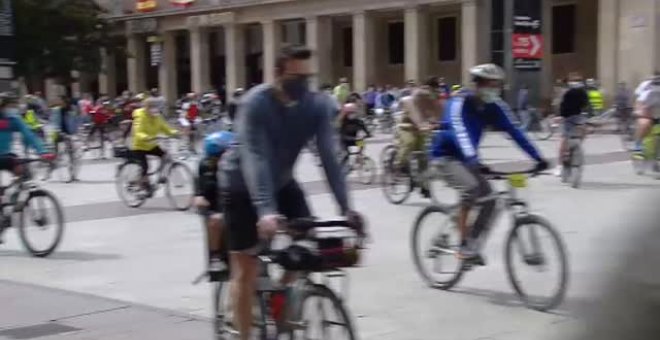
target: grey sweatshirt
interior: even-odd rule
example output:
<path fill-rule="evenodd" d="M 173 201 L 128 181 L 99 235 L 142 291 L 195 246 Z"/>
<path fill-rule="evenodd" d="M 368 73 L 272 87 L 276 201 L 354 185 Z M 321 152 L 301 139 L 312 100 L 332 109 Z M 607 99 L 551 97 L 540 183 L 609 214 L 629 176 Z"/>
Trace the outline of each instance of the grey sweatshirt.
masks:
<path fill-rule="evenodd" d="M 277 191 L 293 180 L 293 168 L 301 151 L 308 141 L 315 137 L 321 160 L 330 186 L 342 213 L 348 211 L 348 201 L 346 183 L 336 156 L 335 130 L 332 124 L 332 118 L 336 110 L 334 105 L 325 94 L 310 93 L 306 98 L 291 106 L 286 106 L 274 96 L 272 85 L 263 84 L 252 89 L 242 97 L 235 126 L 237 146 L 224 157 L 221 164 L 220 184 L 223 190 L 234 192 L 248 192 L 260 217 L 278 212 L 275 196 Z"/>

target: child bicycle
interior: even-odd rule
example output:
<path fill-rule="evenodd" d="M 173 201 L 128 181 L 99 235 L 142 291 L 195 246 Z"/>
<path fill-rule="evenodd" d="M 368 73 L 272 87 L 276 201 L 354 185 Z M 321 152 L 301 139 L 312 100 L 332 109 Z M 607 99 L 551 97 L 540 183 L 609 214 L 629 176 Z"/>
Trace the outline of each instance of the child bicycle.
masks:
<path fill-rule="evenodd" d="M 278 339 L 278 335 L 285 335 L 287 339 L 315 339 L 352 340 L 356 339 L 356 332 L 349 314 L 344 305 L 342 297 L 338 296 L 328 285 L 331 279 L 342 279 L 345 288 L 347 284 L 347 274 L 340 268 L 353 267 L 359 260 L 360 237 L 347 221 L 315 221 L 308 218 L 286 222 L 283 229 L 285 234 L 292 238 L 293 244 L 284 250 L 275 251 L 266 246 L 258 257 L 260 265 L 260 274 L 255 292 L 256 300 L 254 311 L 253 333 L 256 339 L 265 340 Z M 228 313 L 230 310 L 228 281 L 214 282 L 214 325 L 216 340 L 228 340 L 239 333 L 233 328 L 231 318 Z M 277 285 L 270 275 L 269 267 L 277 265 L 296 275 L 291 289 L 287 289 Z M 315 320 L 320 317 L 319 330 L 314 329 L 308 317 L 313 312 L 317 313 Z"/>
<path fill-rule="evenodd" d="M 126 205 L 132 208 L 136 208 L 141 206 L 158 191 L 161 186 L 165 186 L 165 194 L 171 206 L 177 210 L 183 211 L 187 210 L 192 206 L 194 195 L 194 177 L 192 172 L 185 163 L 175 160 L 169 155 L 165 155 L 156 169 L 147 173 L 149 179 L 146 184 L 142 177 L 142 166 L 139 161 L 127 147 L 117 146 L 114 150 L 115 157 L 125 159 L 117 168 L 116 176 L 116 186 L 119 196 Z M 167 140 L 168 138 L 157 137 L 161 140 Z"/>
<path fill-rule="evenodd" d="M 559 233 L 546 219 L 529 211 L 527 203 L 516 196 L 516 190 L 527 186 L 527 174 L 538 175 L 529 170 L 521 172 L 492 172 L 486 175 L 489 180 L 507 181 L 507 189 L 495 193 L 491 196 L 483 199 L 499 199 L 510 213 L 512 224 L 505 241 L 504 255 L 507 274 L 510 283 L 518 296 L 527 307 L 537 310 L 544 311 L 555 307 L 561 303 L 565 295 L 568 279 L 568 262 L 564 243 Z M 411 247 L 413 259 L 418 272 L 430 287 L 449 290 L 459 282 L 465 273 L 477 264 L 473 262 L 461 260 L 458 255 L 461 243 L 460 231 L 457 225 L 459 206 L 433 205 L 424 209 L 418 216 L 413 226 L 411 236 Z M 558 267 L 557 279 L 549 294 L 542 295 L 531 291 L 532 287 L 547 286 L 549 280 L 540 280 L 527 285 L 522 284 L 520 273 L 515 264 L 526 265 L 540 272 L 553 265 Z M 557 253 L 555 258 L 551 257 L 548 244 L 542 245 L 541 240 L 547 240 Z M 488 230 L 484 230 L 478 241 L 480 248 L 488 237 Z M 539 235 L 543 232 L 547 235 L 543 238 Z M 430 231 L 423 228 L 429 225 Z M 454 263 L 446 264 L 453 259 Z M 491 221 L 496 220 L 494 215 Z"/>
<path fill-rule="evenodd" d="M 368 156 L 364 154 L 365 147 L 366 143 L 364 138 L 360 138 L 355 141 L 356 152 L 352 147 L 347 147 L 345 153 L 344 158 L 342 161 L 342 165 L 344 172 L 347 176 L 354 171 L 357 172 L 358 179 L 362 184 L 367 185 L 371 184 L 375 180 L 377 168 L 374 161 Z"/>

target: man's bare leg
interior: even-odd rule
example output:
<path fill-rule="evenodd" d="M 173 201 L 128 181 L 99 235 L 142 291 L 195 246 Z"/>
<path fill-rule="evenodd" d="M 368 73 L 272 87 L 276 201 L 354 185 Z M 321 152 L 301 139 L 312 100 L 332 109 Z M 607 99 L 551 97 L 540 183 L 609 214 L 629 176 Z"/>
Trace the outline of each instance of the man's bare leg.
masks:
<path fill-rule="evenodd" d="M 234 325 L 239 332 L 241 340 L 249 340 L 253 319 L 252 311 L 253 305 L 253 301 L 258 265 L 257 260 L 253 255 L 237 252 L 232 252 L 230 256 L 231 257 L 232 285 L 233 306 L 234 314 Z"/>

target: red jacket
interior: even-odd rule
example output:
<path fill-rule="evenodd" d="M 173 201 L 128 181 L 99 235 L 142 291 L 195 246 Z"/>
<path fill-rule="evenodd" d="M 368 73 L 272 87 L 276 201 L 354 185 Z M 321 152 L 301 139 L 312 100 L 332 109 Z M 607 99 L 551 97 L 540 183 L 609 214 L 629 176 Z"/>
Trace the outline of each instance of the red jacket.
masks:
<path fill-rule="evenodd" d="M 90 111 L 90 112 L 93 122 L 98 125 L 103 124 L 105 124 L 111 119 L 112 115 L 112 111 L 100 105 L 95 107 Z"/>
<path fill-rule="evenodd" d="M 186 117 L 189 121 L 193 121 L 197 118 L 199 114 L 199 110 L 198 105 L 197 103 L 191 103 L 187 113 L 187 117 Z"/>

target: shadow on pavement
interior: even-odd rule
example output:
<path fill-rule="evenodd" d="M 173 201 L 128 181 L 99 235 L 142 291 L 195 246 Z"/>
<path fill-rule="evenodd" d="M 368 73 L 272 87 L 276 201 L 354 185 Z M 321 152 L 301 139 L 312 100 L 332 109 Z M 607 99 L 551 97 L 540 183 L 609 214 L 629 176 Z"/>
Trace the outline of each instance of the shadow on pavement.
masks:
<path fill-rule="evenodd" d="M 122 259 L 123 257 L 117 254 L 97 253 L 78 251 L 56 251 L 54 253 L 44 259 L 45 261 L 70 260 L 84 262 L 106 260 L 113 260 Z M 27 251 L 13 250 L 0 250 L 0 257 L 24 257 L 28 258 L 32 256 Z"/>
<path fill-rule="evenodd" d="M 586 181 L 581 184 L 579 191 L 580 190 L 598 191 L 602 190 L 606 191 L 617 190 L 648 189 L 660 188 L 660 180 L 657 185 L 645 183 L 620 183 L 602 182 Z"/>

